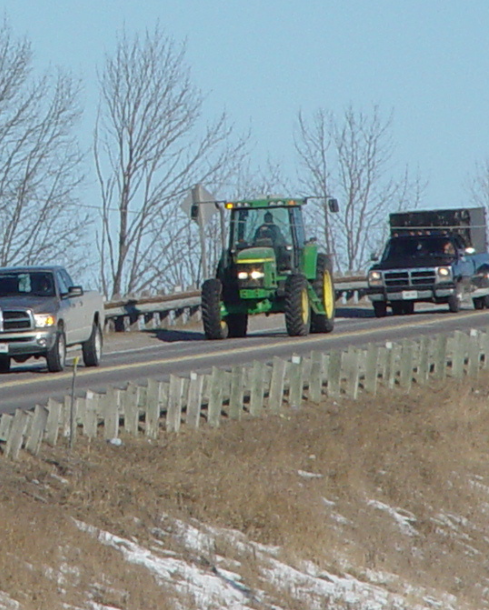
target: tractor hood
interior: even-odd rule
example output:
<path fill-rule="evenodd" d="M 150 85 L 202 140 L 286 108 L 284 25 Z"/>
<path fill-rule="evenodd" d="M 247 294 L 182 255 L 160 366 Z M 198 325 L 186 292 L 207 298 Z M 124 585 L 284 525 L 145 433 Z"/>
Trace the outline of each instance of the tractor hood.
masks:
<path fill-rule="evenodd" d="M 236 260 L 237 263 L 245 264 L 246 263 L 267 263 L 275 262 L 276 260 L 274 249 L 270 247 L 250 247 L 252 248 L 247 248 L 238 252 Z"/>

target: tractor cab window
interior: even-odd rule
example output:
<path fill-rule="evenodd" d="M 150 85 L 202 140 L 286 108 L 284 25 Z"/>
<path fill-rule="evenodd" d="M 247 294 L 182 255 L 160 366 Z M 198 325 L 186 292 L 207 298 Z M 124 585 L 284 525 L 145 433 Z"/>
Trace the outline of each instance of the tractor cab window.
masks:
<path fill-rule="evenodd" d="M 231 232 L 231 241 L 230 246 L 233 251 L 256 246 L 260 246 L 278 248 L 285 248 L 292 244 L 291 231 L 289 216 L 289 209 L 280 207 L 274 208 L 255 208 L 237 209 L 232 211 Z"/>

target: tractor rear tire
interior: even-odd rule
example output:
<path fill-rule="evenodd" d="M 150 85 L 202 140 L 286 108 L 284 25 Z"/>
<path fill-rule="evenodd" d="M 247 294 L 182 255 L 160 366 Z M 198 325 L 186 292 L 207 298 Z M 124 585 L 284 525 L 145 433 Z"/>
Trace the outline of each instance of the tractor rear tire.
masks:
<path fill-rule="evenodd" d="M 304 275 L 297 274 L 293 274 L 287 277 L 285 285 L 285 319 L 287 332 L 289 336 L 307 336 L 310 330 L 311 320 L 311 311 L 308 294 L 308 282 Z"/>
<path fill-rule="evenodd" d="M 247 333 L 248 319 L 248 314 L 235 313 L 233 314 L 229 314 L 225 319 L 227 324 L 228 330 L 228 336 L 231 338 L 246 337 Z"/>
<path fill-rule="evenodd" d="M 311 310 L 311 332 L 316 333 L 328 333 L 332 331 L 334 327 L 335 309 L 335 294 L 331 261 L 327 255 L 320 253 L 317 258 L 316 277 L 312 285 L 314 290 L 321 301 L 326 313 L 324 314 L 317 314 Z"/>
<path fill-rule="evenodd" d="M 202 286 L 201 297 L 201 301 L 202 315 L 205 337 L 210 340 L 221 340 L 226 338 L 228 334 L 228 327 L 221 317 L 220 306 L 222 290 L 222 285 L 219 279 L 212 278 L 205 281 Z"/>

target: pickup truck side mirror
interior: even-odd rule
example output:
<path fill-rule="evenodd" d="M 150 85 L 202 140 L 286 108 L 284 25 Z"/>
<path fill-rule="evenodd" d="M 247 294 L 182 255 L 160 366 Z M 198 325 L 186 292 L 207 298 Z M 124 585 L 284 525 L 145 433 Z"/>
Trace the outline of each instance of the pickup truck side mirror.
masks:
<path fill-rule="evenodd" d="M 83 288 L 80 286 L 70 286 L 69 289 L 68 295 L 69 297 L 82 296 L 83 294 Z"/>
<path fill-rule="evenodd" d="M 372 253 L 370 257 L 370 261 L 375 262 L 377 262 L 379 260 L 379 256 L 375 253 Z"/>

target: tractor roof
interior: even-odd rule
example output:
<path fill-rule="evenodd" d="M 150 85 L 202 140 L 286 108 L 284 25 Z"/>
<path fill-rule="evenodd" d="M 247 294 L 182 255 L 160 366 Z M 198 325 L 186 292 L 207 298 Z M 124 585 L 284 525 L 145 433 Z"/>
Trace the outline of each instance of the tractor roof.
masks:
<path fill-rule="evenodd" d="M 225 206 L 227 209 L 244 208 L 264 208 L 275 207 L 298 206 L 302 205 L 306 203 L 306 199 L 296 198 L 267 198 L 263 199 L 248 199 L 229 202 L 226 202 Z"/>

